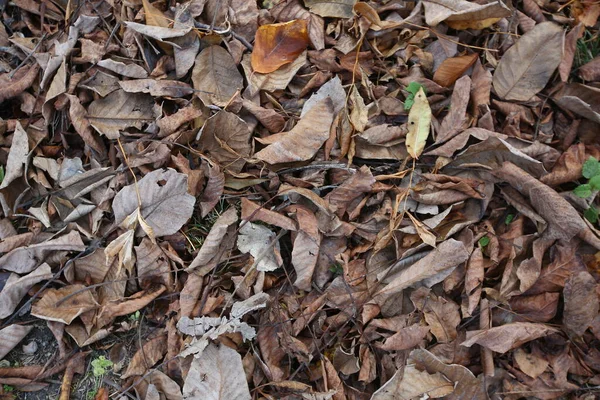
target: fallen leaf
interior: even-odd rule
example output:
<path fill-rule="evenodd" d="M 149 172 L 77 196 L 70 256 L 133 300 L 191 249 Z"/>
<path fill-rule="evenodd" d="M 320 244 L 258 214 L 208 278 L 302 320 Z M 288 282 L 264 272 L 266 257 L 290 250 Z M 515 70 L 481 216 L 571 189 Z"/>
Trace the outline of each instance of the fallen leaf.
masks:
<path fill-rule="evenodd" d="M 136 183 L 125 187 L 115 196 L 112 205 L 117 225 L 122 222 L 139 208 L 142 217 L 151 227 L 156 237 L 174 234 L 187 222 L 192 215 L 195 202 L 195 198 L 187 193 L 187 176 L 179 173 L 172 169 L 159 170 L 151 171 Z M 138 205 L 138 191 L 142 203 Z"/>
<path fill-rule="evenodd" d="M 560 26 L 551 22 L 545 22 L 535 26 L 532 30 L 521 37 L 502 57 L 493 76 L 493 87 L 500 98 L 510 100 L 527 101 L 543 89 L 560 63 L 563 55 L 564 32 Z"/>
<path fill-rule="evenodd" d="M 580 272 L 572 275 L 566 280 L 563 294 L 564 300 L 563 323 L 567 331 L 577 336 L 582 336 L 594 319 L 598 315 L 599 305 L 599 301 L 597 291 L 597 283 L 593 276 L 587 272 Z"/>
<path fill-rule="evenodd" d="M 124 130 L 130 127 L 141 129 L 144 124 L 154 121 L 156 116 L 153 108 L 154 104 L 153 98 L 145 94 L 132 93 L 128 93 L 122 90 L 115 90 L 103 98 L 98 99 L 89 104 L 87 117 L 90 123 L 99 133 L 104 135 L 111 139 L 116 139 L 120 137 L 120 131 Z"/>
<path fill-rule="evenodd" d="M 438 132 L 436 143 L 442 143 L 454 137 L 462 131 L 468 118 L 466 114 L 469 101 L 471 86 L 471 80 L 467 75 L 457 80 L 455 85 L 451 100 L 451 108 L 448 114 L 443 120 Z"/>
<path fill-rule="evenodd" d="M 578 74 L 583 80 L 592 82 L 600 80 L 600 57 L 597 57 L 585 64 L 578 69 Z"/>
<path fill-rule="evenodd" d="M 0 330 L 0 358 L 2 359 L 18 344 L 22 341 L 33 328 L 33 326 L 25 326 L 16 324 L 12 324 Z"/>
<path fill-rule="evenodd" d="M 449 87 L 469 69 L 475 62 L 478 58 L 478 53 L 473 53 L 473 54 L 445 59 L 434 73 L 433 80 L 440 85 L 445 87 Z"/>
<path fill-rule="evenodd" d="M 305 7 L 308 7 L 311 12 L 323 17 L 348 18 L 353 18 L 353 8 L 357 1 L 358 0 L 304 0 Z"/>
<path fill-rule="evenodd" d="M 375 392 L 371 400 L 383 400 L 425 398 L 438 398 L 451 395 L 454 390 L 454 384 L 439 372 L 430 373 L 426 370 L 422 371 L 418 369 L 415 365 L 407 365 L 403 370 L 403 374 L 396 373 L 385 385 Z"/>
<path fill-rule="evenodd" d="M 28 137 L 26 132 L 18 121 L 16 127 L 13 137 L 11 146 L 6 163 L 6 172 L 1 182 L 0 189 L 4 189 L 5 188 L 16 179 L 23 176 L 23 174 L 29 151 Z"/>
<path fill-rule="evenodd" d="M 119 85 L 125 92 L 132 93 L 147 93 L 155 97 L 171 97 L 175 98 L 184 97 L 193 93 L 192 88 L 187 84 L 183 82 L 171 80 L 138 79 L 131 79 L 133 80 L 121 81 L 120 80 Z"/>
<path fill-rule="evenodd" d="M 166 335 L 163 334 L 145 342 L 135 353 L 129 363 L 127 369 L 124 374 L 121 375 L 121 379 L 125 379 L 132 376 L 143 375 L 161 359 L 163 358 L 167 351 Z"/>
<path fill-rule="evenodd" d="M 294 213 L 298 223 L 298 231 L 294 241 L 292 252 L 292 263 L 297 275 L 294 285 L 300 289 L 309 291 L 311 287 L 314 272 L 317 266 L 321 241 L 321 236 L 318 227 L 318 222 L 316 216 L 308 208 L 297 205 L 288 208 L 290 212 Z"/>
<path fill-rule="evenodd" d="M 282 260 L 280 254 L 280 249 L 279 242 L 274 232 L 263 226 L 255 224 L 251 222 L 242 222 L 243 226 L 239 227 L 239 234 L 237 242 L 238 249 L 243 253 L 249 253 L 254 257 L 257 270 L 266 272 L 275 270 L 282 266 Z"/>
<path fill-rule="evenodd" d="M 224 111 L 220 111 L 206 121 L 197 138 L 200 150 L 212 159 L 220 164 L 223 169 L 231 171 L 235 173 L 240 172 L 245 164 L 245 158 L 250 156 L 250 139 L 251 133 L 246 122 L 233 113 Z"/>
<path fill-rule="evenodd" d="M 138 79 L 148 78 L 148 74 L 146 70 L 142 67 L 135 64 L 127 64 L 109 59 L 98 61 L 97 65 L 99 66 L 126 77 Z"/>
<path fill-rule="evenodd" d="M 428 0 L 423 2 L 425 10 L 425 18 L 428 25 L 435 26 L 443 21 L 447 21 L 448 25 L 456 24 L 457 29 L 466 29 L 470 28 L 477 29 L 482 29 L 493 24 L 499 19 L 504 17 L 508 17 L 511 13 L 510 9 L 500 2 L 495 2 L 484 4 L 479 4 L 462 0 L 440 0 L 430 1 Z"/>
<path fill-rule="evenodd" d="M 39 68 L 37 64 L 34 64 L 30 66 L 25 66 L 17 71 L 12 77 L 10 73 L 4 73 L 0 75 L 0 103 L 17 96 L 24 92 L 30 87 L 38 76 Z"/>
<path fill-rule="evenodd" d="M 257 221 L 261 221 L 270 225 L 277 226 L 290 231 L 294 231 L 297 230 L 296 225 L 293 220 L 282 215 L 281 214 L 263 207 L 245 198 L 242 198 L 241 203 L 242 208 L 241 219 L 252 222 Z"/>
<path fill-rule="evenodd" d="M 251 61 L 252 67 L 255 72 L 262 73 L 269 73 L 275 71 L 280 67 L 293 61 L 307 48 L 309 40 L 308 31 L 308 25 L 306 21 L 301 19 L 282 23 L 263 25 L 258 28 L 255 39 L 254 48 L 252 52 Z"/>
<path fill-rule="evenodd" d="M 510 350 L 518 347 L 527 342 L 558 332 L 558 330 L 547 325 L 541 324 L 522 322 L 516 322 L 503 325 L 485 330 L 467 331 L 467 340 L 460 344 L 463 346 L 470 347 L 475 344 L 482 346 L 498 353 L 505 353 Z"/>
<path fill-rule="evenodd" d="M 246 380 L 241 357 L 238 352 L 225 345 L 209 344 L 203 352 L 201 357 L 194 358 L 190 367 L 188 374 L 188 378 L 184 381 L 183 392 L 184 398 L 196 398 L 200 397 L 208 399 L 220 400 L 235 399 L 244 400 L 252 398 Z M 197 378 L 202 376 L 202 380 Z"/>
<path fill-rule="evenodd" d="M 192 79 L 197 96 L 207 105 L 216 105 L 222 107 L 226 106 L 231 100 L 237 92 L 243 88 L 243 80 L 242 76 L 239 72 L 232 56 L 226 50 L 219 46 L 210 46 L 201 51 L 195 59 L 195 65 L 192 74 Z"/>
<path fill-rule="evenodd" d="M 52 278 L 53 274 L 49 265 L 45 263 L 27 275 L 20 277 L 16 274 L 11 274 L 6 282 L 0 292 L 0 320 L 9 317 L 18 305 L 27 292 L 37 283 Z"/>
<path fill-rule="evenodd" d="M 535 379 L 543 373 L 544 373 L 549 364 L 549 362 L 541 357 L 537 356 L 532 353 L 528 353 L 522 349 L 517 349 L 514 353 L 514 357 L 515 361 L 519 367 L 524 373 L 530 377 Z"/>
<path fill-rule="evenodd" d="M 333 108 L 332 101 L 327 97 L 311 108 L 295 127 L 290 131 L 277 135 L 279 139 L 262 150 L 256 153 L 255 157 L 270 164 L 274 164 L 307 160 L 313 157 L 329 137 L 329 130 L 333 120 Z"/>
<path fill-rule="evenodd" d="M 192 30 L 192 26 L 188 26 L 183 28 L 171 28 L 159 26 L 154 26 L 141 24 L 134 22 L 124 21 L 124 25 L 128 28 L 143 35 L 150 37 L 159 41 L 168 43 L 172 45 L 176 45 L 173 43 L 166 40 L 171 39 L 182 37 Z"/>
<path fill-rule="evenodd" d="M 103 327 L 108 324 L 116 317 L 132 314 L 144 307 L 161 295 L 166 289 L 163 285 L 157 284 L 159 285 L 154 285 L 146 290 L 138 292 L 130 297 L 125 298 L 121 298 L 104 303 L 101 307 L 97 317 L 96 326 Z"/>
<path fill-rule="evenodd" d="M 98 305 L 91 291 L 86 289 L 84 285 L 78 284 L 74 284 L 58 289 L 48 289 L 38 301 L 32 306 L 31 315 L 46 320 L 60 322 L 68 325 L 72 323 L 74 319 L 88 311 L 97 309 Z"/>
<path fill-rule="evenodd" d="M 375 293 L 373 297 L 384 299 L 409 287 L 425 280 L 433 278 L 440 274 L 449 273 L 457 266 L 468 259 L 469 254 L 462 243 L 453 239 L 448 239 L 440 244 L 429 254 L 409 267 L 398 272 L 393 271 L 394 266 L 390 267 L 392 271 L 387 279 L 388 284 L 380 290 Z M 442 280 L 446 276 L 443 276 L 438 282 Z"/>
<path fill-rule="evenodd" d="M 11 251 L 0 258 L 0 268 L 20 274 L 28 273 L 32 271 L 54 251 L 84 251 L 86 247 L 82 241 L 79 233 L 72 230 L 69 234 L 37 244 L 17 248 Z"/>
<path fill-rule="evenodd" d="M 417 159 L 421 154 L 424 149 L 429 134 L 431 121 L 431 109 L 423 88 L 421 87 L 415 96 L 415 100 L 413 105 L 410 110 L 408 118 L 408 132 L 406 136 L 406 148 L 411 157 Z"/>

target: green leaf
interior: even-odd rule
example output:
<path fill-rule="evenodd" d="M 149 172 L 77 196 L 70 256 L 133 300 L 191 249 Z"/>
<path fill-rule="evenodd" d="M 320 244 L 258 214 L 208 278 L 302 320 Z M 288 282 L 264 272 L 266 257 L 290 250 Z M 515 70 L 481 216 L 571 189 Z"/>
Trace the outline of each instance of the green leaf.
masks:
<path fill-rule="evenodd" d="M 582 173 L 584 177 L 589 179 L 593 177 L 598 176 L 600 175 L 600 162 L 596 159 L 593 157 L 591 157 L 583 164 Z"/>
<path fill-rule="evenodd" d="M 515 216 L 514 214 L 508 214 L 505 219 L 505 225 L 508 225 L 514 220 Z"/>
<path fill-rule="evenodd" d="M 113 362 L 107 359 L 103 356 L 99 356 L 99 357 L 91 362 L 92 367 L 93 371 L 92 370 L 94 376 L 99 377 L 105 375 L 107 371 L 107 369 L 112 367 L 113 366 Z"/>
<path fill-rule="evenodd" d="M 406 99 L 404 103 L 404 107 L 406 111 L 409 111 L 413 105 L 414 103 L 414 95 L 412 94 L 410 94 Z"/>
<path fill-rule="evenodd" d="M 4 166 L 0 166 L 0 182 L 1 184 L 4 179 L 5 175 L 5 173 Z"/>
<path fill-rule="evenodd" d="M 422 87 L 425 92 L 425 88 L 420 84 L 416 82 L 410 82 L 408 86 L 405 87 L 406 91 L 410 93 L 414 96 Z"/>
<path fill-rule="evenodd" d="M 584 212 L 584 216 L 588 221 L 592 223 L 596 223 L 598 221 L 599 215 L 599 210 L 594 207 L 590 207 Z"/>
<path fill-rule="evenodd" d="M 487 236 L 483 236 L 485 237 L 480 238 L 478 242 L 478 243 L 482 248 L 487 246 L 490 242 L 490 240 Z"/>
<path fill-rule="evenodd" d="M 577 186 L 573 191 L 573 193 L 577 196 L 581 198 L 586 198 L 590 196 L 591 196 L 591 186 L 588 184 L 584 184 Z"/>
<path fill-rule="evenodd" d="M 600 190 L 600 175 L 595 175 L 597 176 L 593 176 L 589 181 L 589 184 L 592 189 L 595 190 Z"/>

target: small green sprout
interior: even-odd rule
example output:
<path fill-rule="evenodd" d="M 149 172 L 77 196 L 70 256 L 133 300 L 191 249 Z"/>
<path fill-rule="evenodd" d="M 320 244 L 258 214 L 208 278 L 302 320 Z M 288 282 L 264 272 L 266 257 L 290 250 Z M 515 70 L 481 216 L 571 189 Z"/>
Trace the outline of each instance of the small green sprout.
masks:
<path fill-rule="evenodd" d="M 576 187 L 573 191 L 575 195 L 581 198 L 586 198 L 591 196 L 593 191 L 600 190 L 600 163 L 595 157 L 590 157 L 584 164 L 582 170 L 582 175 L 588 179 L 588 183 L 582 184 Z M 591 205 L 584 213 L 585 218 L 592 223 L 596 223 L 599 218 L 599 212 L 597 208 Z"/>
<path fill-rule="evenodd" d="M 414 103 L 414 98 L 417 93 L 421 87 L 426 93 L 426 89 L 420 84 L 416 82 L 411 82 L 405 89 L 409 94 L 406 99 L 404 103 L 404 107 L 406 111 L 410 110 Z"/>
<path fill-rule="evenodd" d="M 515 214 L 508 214 L 505 219 L 504 223 L 506 224 L 504 225 L 510 225 L 510 223 L 514 220 L 515 216 Z"/>
<path fill-rule="evenodd" d="M 485 248 L 490 242 L 490 240 L 487 236 L 483 236 L 483 237 L 479 239 L 478 243 L 481 248 Z"/>
<path fill-rule="evenodd" d="M 343 274 L 343 270 L 342 266 L 336 263 L 331 266 L 330 266 L 329 270 L 335 275 L 339 275 Z"/>
<path fill-rule="evenodd" d="M 128 317 L 129 320 L 133 322 L 136 322 L 140 320 L 140 317 L 141 315 L 139 310 L 134 313 L 130 314 Z"/>
<path fill-rule="evenodd" d="M 93 369 L 93 374 L 95 377 L 99 377 L 104 375 L 107 373 L 107 369 L 112 367 L 113 366 L 113 362 L 107 359 L 103 356 L 99 356 L 98 358 L 93 360 L 91 364 Z"/>

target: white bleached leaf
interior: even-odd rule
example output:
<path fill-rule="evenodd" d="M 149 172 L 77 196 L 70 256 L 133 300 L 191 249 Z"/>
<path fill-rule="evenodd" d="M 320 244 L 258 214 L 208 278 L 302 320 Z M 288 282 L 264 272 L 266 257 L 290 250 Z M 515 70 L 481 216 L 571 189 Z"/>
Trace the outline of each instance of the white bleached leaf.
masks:
<path fill-rule="evenodd" d="M 282 260 L 280 254 L 280 248 L 279 243 L 276 239 L 276 234 L 267 228 L 261 225 L 255 224 L 251 222 L 246 222 L 240 229 L 237 244 L 240 251 L 244 253 L 249 253 L 253 256 L 257 263 L 256 267 L 258 271 L 273 271 L 279 268 L 282 264 Z"/>

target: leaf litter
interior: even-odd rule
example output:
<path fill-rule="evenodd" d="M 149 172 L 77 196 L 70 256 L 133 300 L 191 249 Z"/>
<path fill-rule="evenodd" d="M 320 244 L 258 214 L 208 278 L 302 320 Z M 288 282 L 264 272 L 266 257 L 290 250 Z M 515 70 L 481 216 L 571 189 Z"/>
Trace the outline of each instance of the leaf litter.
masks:
<path fill-rule="evenodd" d="M 599 228 L 600 156 L 599 5 L 590 1 L 469 2 L 464 0 L 376 1 L 279 0 L 271 1 L 215 0 L 63 3 L 16 1 L 1 5 L 4 23 L 0 28 L 0 156 L 0 399 L 30 392 L 43 398 L 60 379 L 60 400 L 124 398 L 157 399 L 448 399 L 596 398 L 600 384 Z M 39 346 L 36 331 L 46 332 L 52 346 Z"/>

